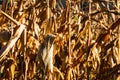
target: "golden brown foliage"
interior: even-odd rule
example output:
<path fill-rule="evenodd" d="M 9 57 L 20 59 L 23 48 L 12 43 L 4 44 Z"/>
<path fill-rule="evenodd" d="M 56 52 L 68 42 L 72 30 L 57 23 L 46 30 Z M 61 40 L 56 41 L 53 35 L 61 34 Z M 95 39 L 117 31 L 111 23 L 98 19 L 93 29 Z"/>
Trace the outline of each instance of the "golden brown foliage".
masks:
<path fill-rule="evenodd" d="M 19 80 L 36 79 L 34 80 L 42 79 L 42 75 L 41 67 L 36 59 L 38 53 L 39 47 L 44 40 L 46 35 L 50 33 L 56 35 L 56 38 L 54 42 L 54 53 L 53 60 L 54 64 L 53 73 L 53 80 L 85 80 L 83 79 L 92 80 L 115 80 L 119 78 L 120 64 L 120 28 L 119 24 L 120 24 L 119 0 L 81 0 L 6 0 L 6 2 L 1 5 L 5 6 L 0 11 L 0 48 L 1 46 L 0 54 L 0 80 L 4 79 L 8 79 L 12 80 L 14 79 Z"/>

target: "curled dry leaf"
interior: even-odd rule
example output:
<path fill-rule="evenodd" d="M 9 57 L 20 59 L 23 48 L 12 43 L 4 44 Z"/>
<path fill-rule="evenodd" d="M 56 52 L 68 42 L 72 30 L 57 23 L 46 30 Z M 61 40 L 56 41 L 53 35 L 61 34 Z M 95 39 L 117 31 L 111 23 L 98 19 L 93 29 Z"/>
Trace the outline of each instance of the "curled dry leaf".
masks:
<path fill-rule="evenodd" d="M 1 47 L 0 54 L 0 80 L 12 79 L 19 80 L 17 79 L 26 80 L 28 79 L 33 80 L 43 80 L 45 77 L 42 70 L 40 69 L 43 64 L 36 60 L 38 53 L 39 46 L 45 47 L 47 43 L 42 44 L 45 40 L 46 35 L 51 34 L 57 35 L 53 44 L 54 46 L 53 51 L 53 55 L 50 54 L 52 60 L 45 61 L 46 59 L 43 60 L 44 64 L 46 61 L 47 63 L 52 62 L 53 69 L 53 73 L 49 74 L 46 74 L 47 78 L 55 79 L 78 80 L 94 80 L 98 79 L 102 80 L 105 79 L 110 80 L 108 79 L 116 80 L 119 76 L 119 61 L 120 63 L 119 56 L 120 49 L 119 46 L 120 41 L 119 38 L 120 31 L 119 29 L 120 21 L 119 14 L 120 16 L 119 7 L 119 0 L 92 0 L 9 0 L 3 0 L 2 8 L 3 8 L 0 12 L 0 49 Z M 7 43 L 2 47 L 3 42 Z M 8 1 L 7 4 L 3 2 Z M 48 45 L 50 48 L 50 43 Z M 9 60 L 12 58 L 14 60 Z"/>

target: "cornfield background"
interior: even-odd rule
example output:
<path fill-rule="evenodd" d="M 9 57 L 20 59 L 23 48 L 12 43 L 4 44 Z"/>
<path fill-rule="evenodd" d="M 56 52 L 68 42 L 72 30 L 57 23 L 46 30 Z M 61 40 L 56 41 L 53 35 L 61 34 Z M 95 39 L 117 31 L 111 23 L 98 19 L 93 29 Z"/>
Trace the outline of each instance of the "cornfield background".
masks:
<path fill-rule="evenodd" d="M 0 51 L 0 80 L 37 80 L 41 80 L 41 72 L 36 71 L 41 67 L 37 65 L 36 57 L 38 53 L 39 47 L 44 40 L 45 36 L 50 33 L 57 36 L 54 43 L 54 54 L 53 58 L 54 64 L 53 80 L 120 80 L 120 51 L 120 17 L 119 0 L 3 0 L 2 7 L 0 11 L 0 46 L 1 50 Z"/>

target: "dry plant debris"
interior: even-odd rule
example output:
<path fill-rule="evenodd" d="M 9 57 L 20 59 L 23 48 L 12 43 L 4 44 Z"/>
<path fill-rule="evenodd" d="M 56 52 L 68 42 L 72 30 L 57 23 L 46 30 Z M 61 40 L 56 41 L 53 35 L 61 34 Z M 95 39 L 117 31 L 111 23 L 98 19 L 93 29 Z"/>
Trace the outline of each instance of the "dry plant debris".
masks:
<path fill-rule="evenodd" d="M 53 80 L 120 80 L 120 17 L 119 0 L 3 0 L 2 5 L 0 12 L 0 80 L 6 79 L 11 80 L 39 80 L 47 78 Z M 55 35 L 55 39 L 53 43 L 54 46 L 53 51 L 53 56 L 51 57 L 52 61 L 51 65 L 53 65 L 52 69 L 51 74 L 43 74 L 46 68 L 42 68 L 44 64 L 40 61 L 41 57 L 39 55 L 40 47 L 48 46 L 52 46 L 46 42 L 46 36 L 50 34 Z"/>

